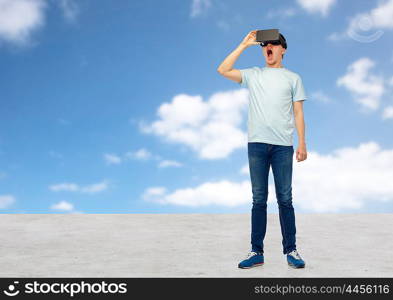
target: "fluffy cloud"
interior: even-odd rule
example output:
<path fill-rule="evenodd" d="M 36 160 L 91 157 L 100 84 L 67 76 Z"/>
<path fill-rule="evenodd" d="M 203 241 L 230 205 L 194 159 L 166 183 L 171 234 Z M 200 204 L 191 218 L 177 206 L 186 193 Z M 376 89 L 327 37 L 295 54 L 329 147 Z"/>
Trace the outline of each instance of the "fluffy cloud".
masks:
<path fill-rule="evenodd" d="M 304 9 L 308 12 L 314 14 L 319 14 L 323 16 L 327 16 L 329 12 L 332 7 L 336 2 L 336 0 L 297 0 L 297 3 Z"/>
<path fill-rule="evenodd" d="M 62 183 L 49 186 L 49 189 L 55 192 L 63 191 L 76 192 L 91 194 L 97 193 L 108 189 L 108 182 L 104 181 L 99 183 L 83 186 L 73 183 Z"/>
<path fill-rule="evenodd" d="M 141 160 L 146 160 L 152 157 L 153 156 L 151 152 L 144 148 L 142 148 L 134 152 L 128 152 L 126 153 L 126 157 L 131 158 L 133 158 Z"/>
<path fill-rule="evenodd" d="M 298 202 L 302 207 L 311 209 L 318 212 L 329 211 L 337 211 L 341 209 L 354 209 L 362 207 L 366 201 L 384 202 L 393 200 L 393 163 L 393 149 L 387 150 L 383 150 L 376 142 L 370 142 L 359 145 L 357 148 L 342 148 L 335 151 L 329 155 L 323 155 L 313 152 L 308 156 L 307 163 L 301 164 L 294 164 L 297 166 L 294 171 L 294 188 L 296 197 Z"/>
<path fill-rule="evenodd" d="M 379 1 L 377 6 L 369 11 L 360 13 L 354 16 L 350 19 L 349 24 L 346 30 L 342 33 L 334 33 L 329 36 L 329 39 L 334 40 L 340 40 L 344 38 L 351 38 L 354 40 L 361 42 L 372 42 L 380 38 L 384 33 L 381 29 L 386 29 L 388 30 L 393 29 L 393 0 L 386 0 L 384 1 Z"/>
<path fill-rule="evenodd" d="M 373 26 L 377 28 L 380 28 L 393 29 L 393 0 L 387 0 L 385 1 L 379 1 L 378 5 L 377 7 L 373 9 L 368 13 L 371 18 L 373 22 Z"/>
<path fill-rule="evenodd" d="M 5 209 L 12 205 L 15 201 L 15 197 L 11 195 L 0 195 L 0 209 Z"/>
<path fill-rule="evenodd" d="M 47 9 L 49 1 L 45 0 L 0 0 L 0 42 L 2 41 L 21 46 L 25 46 L 30 44 L 33 33 L 42 28 L 45 24 L 45 13 Z M 57 0 L 53 2 L 60 7 L 65 19 L 71 22 L 75 21 L 77 16 L 79 13 L 79 8 L 74 0 Z"/>
<path fill-rule="evenodd" d="M 367 110 L 376 110 L 379 106 L 381 97 L 385 89 L 384 82 L 383 78 L 375 75 L 369 71 L 375 66 L 375 62 L 370 59 L 366 57 L 362 57 L 348 66 L 346 74 L 337 80 L 337 85 L 345 87 L 346 89 L 350 91 L 355 101 L 362 105 L 363 108 Z"/>
<path fill-rule="evenodd" d="M 142 196 L 145 200 L 165 204 L 172 204 L 193 207 L 209 205 L 235 206 L 248 203 L 250 201 L 251 191 L 250 183 L 246 180 L 241 183 L 224 180 L 220 181 L 212 182 L 207 182 L 193 188 L 189 188 L 179 189 L 169 194 L 164 187 L 156 187 L 147 189 Z"/>
<path fill-rule="evenodd" d="M 387 119 L 393 119 L 393 106 L 389 106 L 385 108 L 383 112 L 382 117 L 384 120 Z"/>
<path fill-rule="evenodd" d="M 72 211 L 74 208 L 73 204 L 70 203 L 66 201 L 62 201 L 60 202 L 55 204 L 51 206 L 52 211 L 53 210 L 66 211 Z"/>
<path fill-rule="evenodd" d="M 308 152 L 308 159 L 299 163 L 294 160 L 293 179 L 293 184 L 292 188 L 294 205 L 306 211 L 315 212 L 337 212 L 347 209 L 358 209 L 371 202 L 384 202 L 393 201 L 393 149 L 384 150 L 375 142 L 362 143 L 357 147 L 349 147 L 338 149 L 329 154 L 323 155 L 312 151 Z M 204 183 L 199 186 L 179 189 L 170 193 L 163 187 L 156 189 L 154 194 L 151 190 L 146 190 L 143 196 L 145 200 L 154 201 L 158 203 L 187 206 L 191 207 L 209 205 L 235 206 L 245 204 L 251 204 L 252 201 L 250 179 L 240 182 L 236 182 L 224 180 Z M 269 184 L 268 201 L 276 201 L 274 184 Z M 249 174 L 247 165 L 240 169 L 242 174 Z"/>
<path fill-rule="evenodd" d="M 158 196 L 161 196 L 165 194 L 167 190 L 165 187 L 150 187 L 152 188 L 147 188 L 143 194 L 142 197 L 144 200 L 150 200 Z"/>
<path fill-rule="evenodd" d="M 157 110 L 158 119 L 151 124 L 140 123 L 140 127 L 143 132 L 157 135 L 165 139 L 166 141 L 185 145 L 197 153 L 201 159 L 218 159 L 226 157 L 238 148 L 242 148 L 247 142 L 247 137 L 246 133 L 239 129 L 244 117 L 243 112 L 247 109 L 248 97 L 248 92 L 245 88 L 231 91 L 215 93 L 207 101 L 203 101 L 202 97 L 183 94 L 175 96 L 171 103 L 163 103 Z"/>
<path fill-rule="evenodd" d="M 240 174 L 247 175 L 249 174 L 249 164 L 247 164 L 243 166 L 239 171 Z"/>
<path fill-rule="evenodd" d="M 16 44 L 25 44 L 29 42 L 31 34 L 38 29 L 44 24 L 44 11 L 46 7 L 46 2 L 42 0 L 0 0 L 0 41 L 2 40 Z"/>

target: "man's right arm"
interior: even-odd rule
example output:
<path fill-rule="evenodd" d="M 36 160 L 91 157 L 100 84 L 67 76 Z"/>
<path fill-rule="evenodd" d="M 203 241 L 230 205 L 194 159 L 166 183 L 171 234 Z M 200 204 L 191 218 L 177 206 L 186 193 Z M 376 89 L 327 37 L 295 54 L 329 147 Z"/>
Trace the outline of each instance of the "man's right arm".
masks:
<path fill-rule="evenodd" d="M 238 69 L 234 69 L 233 67 L 236 61 L 240 55 L 246 48 L 246 46 L 240 44 L 233 52 L 228 55 L 218 68 L 217 71 L 223 76 L 240 84 L 242 80 L 241 73 Z"/>
<path fill-rule="evenodd" d="M 249 32 L 248 34 L 234 51 L 227 56 L 217 69 L 218 72 L 223 76 L 238 83 L 241 83 L 242 79 L 241 73 L 238 69 L 234 69 L 233 67 L 236 61 L 242 52 L 247 48 L 252 45 L 260 44 L 256 40 L 256 30 Z"/>

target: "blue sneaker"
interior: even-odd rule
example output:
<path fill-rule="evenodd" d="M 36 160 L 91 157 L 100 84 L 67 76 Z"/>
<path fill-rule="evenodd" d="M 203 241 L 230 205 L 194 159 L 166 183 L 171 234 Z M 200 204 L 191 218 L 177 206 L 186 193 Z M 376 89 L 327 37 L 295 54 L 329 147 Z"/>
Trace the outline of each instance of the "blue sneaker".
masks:
<path fill-rule="evenodd" d="M 300 256 L 296 249 L 288 253 L 287 254 L 287 261 L 289 266 L 296 268 L 303 268 L 305 267 L 305 263 L 303 259 Z"/>
<path fill-rule="evenodd" d="M 238 266 L 240 268 L 245 269 L 263 265 L 264 261 L 264 257 L 262 253 L 258 252 L 250 251 L 252 252 L 248 253 L 247 258 L 239 263 Z"/>

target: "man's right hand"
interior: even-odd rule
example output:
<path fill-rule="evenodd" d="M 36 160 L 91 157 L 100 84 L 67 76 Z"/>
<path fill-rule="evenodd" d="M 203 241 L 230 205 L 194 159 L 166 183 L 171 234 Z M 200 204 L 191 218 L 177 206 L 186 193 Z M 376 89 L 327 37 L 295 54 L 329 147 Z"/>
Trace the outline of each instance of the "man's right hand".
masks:
<path fill-rule="evenodd" d="M 257 30 L 253 30 L 252 32 L 251 30 L 243 40 L 241 43 L 241 45 L 247 48 L 248 47 L 254 45 L 259 45 L 260 43 L 261 42 L 256 42 L 256 34 Z"/>

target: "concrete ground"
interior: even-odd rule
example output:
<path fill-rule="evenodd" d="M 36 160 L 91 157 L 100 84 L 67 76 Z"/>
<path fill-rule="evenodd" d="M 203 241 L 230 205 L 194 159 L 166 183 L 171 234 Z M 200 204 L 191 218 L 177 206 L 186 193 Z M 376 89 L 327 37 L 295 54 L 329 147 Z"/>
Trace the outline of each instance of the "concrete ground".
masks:
<path fill-rule="evenodd" d="M 278 214 L 268 214 L 268 224 L 265 242 L 265 262 L 263 266 L 245 270 L 237 268 L 237 263 L 246 256 L 250 246 L 250 214 L 45 214 L 0 214 L 0 277 L 393 277 L 393 235 L 393 214 L 296 214 L 297 238 L 297 248 L 306 263 L 305 269 L 293 269 L 287 265 L 286 258 L 282 253 L 280 225 Z"/>

